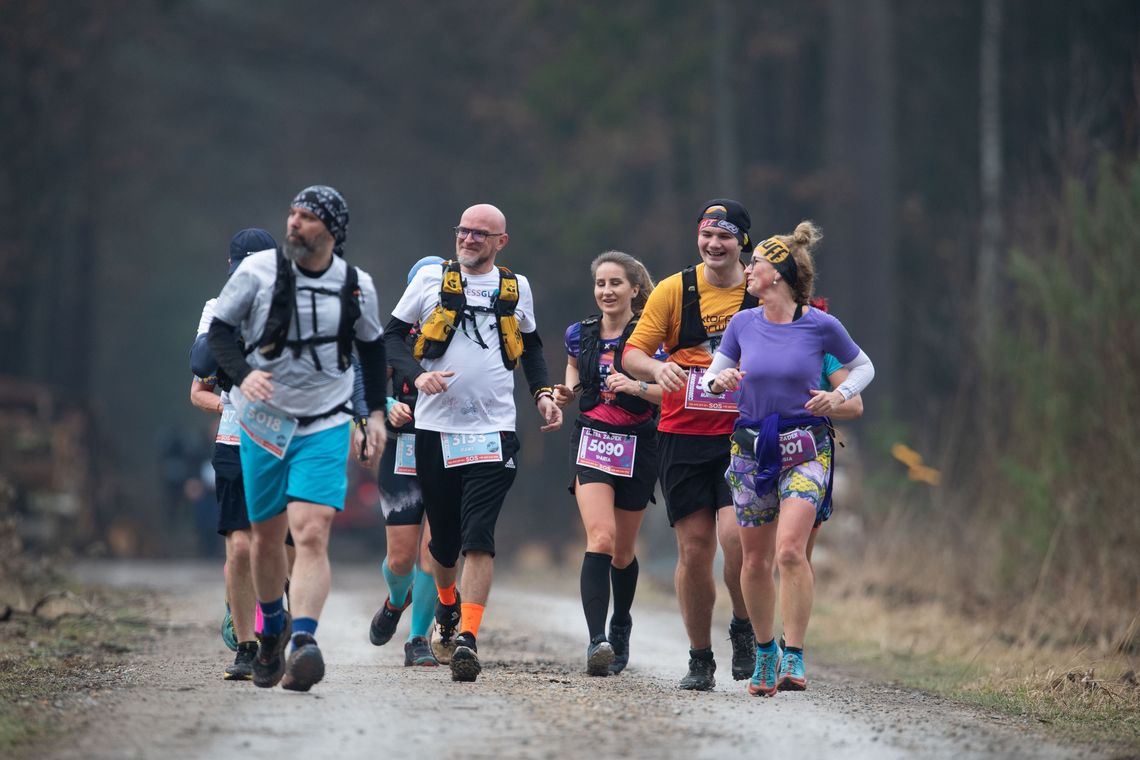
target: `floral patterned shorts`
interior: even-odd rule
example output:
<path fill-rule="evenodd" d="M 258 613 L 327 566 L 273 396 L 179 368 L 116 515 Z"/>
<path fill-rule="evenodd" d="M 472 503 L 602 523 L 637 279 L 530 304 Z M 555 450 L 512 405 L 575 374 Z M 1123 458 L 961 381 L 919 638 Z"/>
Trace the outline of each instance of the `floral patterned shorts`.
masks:
<path fill-rule="evenodd" d="M 817 457 L 782 471 L 778 479 L 777 487 L 761 498 L 756 492 L 757 462 L 750 452 L 744 452 L 736 442 L 732 442 L 729 469 L 724 473 L 734 502 L 738 524 L 742 527 L 758 527 L 775 521 L 779 513 L 780 502 L 789 498 L 800 498 L 812 504 L 816 507 L 816 526 L 830 517 L 830 504 L 825 515 L 822 508 L 832 463 L 832 446 L 829 439 L 817 444 Z"/>

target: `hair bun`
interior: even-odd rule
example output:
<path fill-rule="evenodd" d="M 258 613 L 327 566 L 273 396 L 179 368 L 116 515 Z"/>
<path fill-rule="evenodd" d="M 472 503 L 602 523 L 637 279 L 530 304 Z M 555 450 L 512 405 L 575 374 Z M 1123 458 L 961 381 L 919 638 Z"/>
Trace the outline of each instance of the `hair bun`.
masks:
<path fill-rule="evenodd" d="M 821 231 L 811 220 L 806 220 L 799 223 L 796 227 L 792 236 L 795 243 L 799 245 L 804 245 L 810 248 L 814 246 L 823 236 Z"/>

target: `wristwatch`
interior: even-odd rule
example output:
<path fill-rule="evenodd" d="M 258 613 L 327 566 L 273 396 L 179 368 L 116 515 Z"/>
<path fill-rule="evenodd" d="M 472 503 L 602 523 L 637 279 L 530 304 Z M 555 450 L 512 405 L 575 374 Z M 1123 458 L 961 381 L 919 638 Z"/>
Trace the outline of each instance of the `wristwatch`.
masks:
<path fill-rule="evenodd" d="M 648 383 L 642 380 L 638 383 L 640 391 L 643 393 L 646 393 L 648 389 Z"/>

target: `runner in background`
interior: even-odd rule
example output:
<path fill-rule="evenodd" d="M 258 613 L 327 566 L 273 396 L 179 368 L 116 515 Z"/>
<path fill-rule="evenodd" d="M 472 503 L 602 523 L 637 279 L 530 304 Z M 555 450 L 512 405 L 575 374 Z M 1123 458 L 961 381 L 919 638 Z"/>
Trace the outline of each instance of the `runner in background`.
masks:
<path fill-rule="evenodd" d="M 234 408 L 229 399 L 230 381 L 219 370 L 206 344 L 206 335 L 213 319 L 216 297 L 205 303 L 190 354 L 191 371 L 194 375 L 190 393 L 191 404 L 209 413 L 220 415 L 212 463 L 215 474 L 215 486 L 218 509 L 217 531 L 224 537 L 226 560 L 224 570 L 226 597 L 226 612 L 222 626 L 222 637 L 228 647 L 236 652 L 234 662 L 223 670 L 224 680 L 250 680 L 257 647 L 255 638 L 256 602 L 250 567 L 250 525 L 244 496 L 239 453 L 239 429 Z M 253 228 L 240 231 L 230 241 L 228 261 L 231 276 L 242 260 L 252 252 L 276 248 L 276 242 L 267 231 Z"/>
<path fill-rule="evenodd" d="M 825 354 L 819 388 L 824 391 L 831 391 L 840 386 L 848 377 L 849 371 L 832 354 Z M 864 408 L 862 394 L 856 394 L 832 410 L 828 416 L 833 421 L 855 420 L 863 416 Z M 832 505 L 829 501 L 826 511 L 817 518 L 808 541 L 806 553 L 810 565 L 814 547 L 821 525 L 831 517 Z M 825 313 L 829 312 L 828 299 L 821 297 L 812 297 L 810 301 L 811 306 Z M 835 459 L 836 451 L 833 447 L 832 456 L 832 471 L 835 471 Z M 837 442 L 842 448 L 842 436 L 837 436 Z M 781 640 L 781 648 L 785 645 Z M 814 578 L 814 565 L 812 568 Z"/>
<path fill-rule="evenodd" d="M 570 492 L 575 495 L 588 540 L 581 570 L 580 588 L 589 637 L 586 658 L 588 674 L 598 676 L 621 672 L 628 662 L 632 619 L 630 614 L 638 577 L 635 543 L 648 502 L 652 501 L 657 476 L 655 407 L 661 400 L 661 387 L 623 375 L 621 358 L 627 341 L 654 286 L 644 264 L 628 254 L 608 250 L 591 263 L 594 297 L 600 313 L 569 326 L 565 334 L 567 361 L 565 385 L 555 385 L 555 401 L 563 408 L 579 394 L 579 414 L 570 443 Z M 608 636 L 604 632 L 612 584 L 614 605 Z"/>
<path fill-rule="evenodd" d="M 386 556 L 382 564 L 382 572 L 388 588 L 388 596 L 371 621 L 369 635 L 372 644 L 382 646 L 392 638 L 403 611 L 411 605 L 411 622 L 408 639 L 404 646 L 406 666 L 435 666 L 440 664 L 432 651 L 428 637 L 433 620 L 437 596 L 435 584 L 430 572 L 428 545 L 431 532 L 424 519 L 424 504 L 415 466 L 415 429 L 413 418 L 417 395 L 414 380 L 390 369 L 392 396 L 387 400 L 388 443 L 380 460 L 378 478 L 386 535 Z M 444 260 L 437 256 L 428 256 L 417 261 L 408 272 L 407 281 L 409 285 L 423 265 L 440 265 Z M 413 347 L 418 333 L 414 326 L 407 339 Z"/>

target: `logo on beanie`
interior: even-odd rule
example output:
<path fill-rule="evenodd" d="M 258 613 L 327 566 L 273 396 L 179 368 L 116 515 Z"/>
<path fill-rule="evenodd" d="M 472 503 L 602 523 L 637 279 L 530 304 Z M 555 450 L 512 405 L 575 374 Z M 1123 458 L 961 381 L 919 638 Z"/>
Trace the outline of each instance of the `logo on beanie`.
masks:
<path fill-rule="evenodd" d="M 778 264 L 783 262 L 790 255 L 790 251 L 784 243 L 776 237 L 772 237 L 762 242 L 759 246 L 763 258 L 772 264 Z"/>
<path fill-rule="evenodd" d="M 725 219 L 709 218 L 703 218 L 698 227 L 698 231 L 702 230 L 708 227 L 716 227 L 725 231 L 738 238 L 742 237 L 739 227 Z M 746 242 L 747 235 L 744 235 L 745 241 L 741 242 Z"/>
<path fill-rule="evenodd" d="M 728 212 L 726 207 L 722 205 L 714 205 L 708 207 L 701 216 L 708 218 L 723 218 L 727 216 Z"/>

